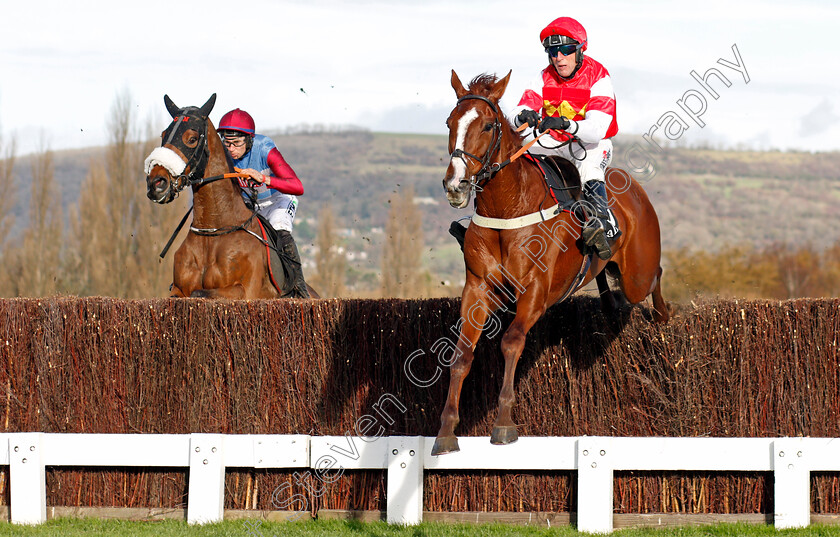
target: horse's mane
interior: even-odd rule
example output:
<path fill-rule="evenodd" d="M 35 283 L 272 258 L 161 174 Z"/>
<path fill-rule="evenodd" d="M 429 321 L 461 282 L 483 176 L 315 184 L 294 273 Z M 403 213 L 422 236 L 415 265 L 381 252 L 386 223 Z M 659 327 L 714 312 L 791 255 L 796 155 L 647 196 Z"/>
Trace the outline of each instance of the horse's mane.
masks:
<path fill-rule="evenodd" d="M 226 161 L 227 165 L 227 173 L 231 173 L 235 171 L 235 164 L 231 155 L 227 147 L 223 143 L 222 146 Z M 215 136 L 219 136 L 215 126 L 211 120 L 208 117 L 206 120 L 207 124 L 210 128 L 208 130 L 208 135 L 212 132 Z M 241 188 L 237 179 L 231 179 L 232 184 L 234 185 L 234 189 L 238 192 L 241 192 Z"/>
<path fill-rule="evenodd" d="M 473 78 L 469 84 L 468 89 L 471 94 L 480 95 L 486 97 L 488 96 L 492 88 L 498 80 L 498 76 L 485 73 Z"/>
<path fill-rule="evenodd" d="M 471 94 L 485 97 L 489 97 L 491 90 L 498 81 L 498 76 L 484 73 L 476 76 L 470 82 L 468 86 L 468 90 Z M 502 116 L 502 122 L 509 134 L 517 141 L 521 141 L 523 136 L 512 127 L 500 105 L 496 103 L 499 108 L 500 115 Z"/>
<path fill-rule="evenodd" d="M 235 164 L 231 155 L 227 147 L 223 145 L 223 147 L 229 171 L 233 173 L 235 166 Z"/>
<path fill-rule="evenodd" d="M 227 147 L 223 143 L 223 148 L 227 163 L 229 172 L 235 172 L 235 164 L 231 155 Z M 234 185 L 234 190 L 240 193 L 242 192 L 242 187 L 237 179 L 231 179 L 231 183 Z"/>

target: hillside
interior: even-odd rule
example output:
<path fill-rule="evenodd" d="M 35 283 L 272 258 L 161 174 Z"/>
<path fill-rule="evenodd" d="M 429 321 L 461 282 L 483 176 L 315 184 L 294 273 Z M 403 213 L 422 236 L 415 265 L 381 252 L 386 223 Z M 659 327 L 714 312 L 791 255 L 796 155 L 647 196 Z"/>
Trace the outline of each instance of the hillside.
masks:
<path fill-rule="evenodd" d="M 840 192 L 835 186 L 840 174 L 840 153 L 756 152 L 694 148 L 669 148 L 656 156 L 656 175 L 644 185 L 661 219 L 664 249 L 714 250 L 738 244 L 762 247 L 777 242 L 796 245 L 809 243 L 821 249 L 840 239 L 840 231 L 827 223 L 837 221 Z M 376 280 L 390 196 L 409 185 L 413 186 L 424 216 L 423 231 L 428 250 L 426 258 L 431 275 L 438 281 L 448 280 L 457 286 L 464 268 L 457 246 L 447 232 L 450 221 L 471 213 L 449 207 L 440 187 L 448 157 L 445 136 L 353 132 L 284 135 L 275 133 L 274 138 L 285 157 L 305 183 L 306 193 L 301 199 L 295 231 L 304 259 L 311 256 L 319 208 L 331 203 L 344 230 L 345 247 L 353 255 L 350 285 Z M 102 161 L 102 147 L 54 153 L 55 173 L 64 206 L 76 203 L 81 183 L 92 163 Z M 25 225 L 28 190 L 19 187 L 15 226 L 19 230 Z M 613 164 L 622 164 L 626 149 L 639 140 L 632 137 L 618 137 Z M 15 169 L 20 187 L 29 181 L 30 167 L 29 157 L 19 158 Z M 146 189 L 142 179 L 142 162 L 138 162 L 138 189 Z"/>

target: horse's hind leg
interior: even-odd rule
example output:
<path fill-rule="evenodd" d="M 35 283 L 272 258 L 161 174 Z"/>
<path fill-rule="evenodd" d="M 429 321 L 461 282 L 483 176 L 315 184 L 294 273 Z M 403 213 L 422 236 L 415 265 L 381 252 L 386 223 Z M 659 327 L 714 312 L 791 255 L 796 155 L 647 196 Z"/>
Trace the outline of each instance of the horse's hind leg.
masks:
<path fill-rule="evenodd" d="M 610 290 L 607 278 L 606 269 L 600 272 L 596 277 L 597 284 L 602 305 L 603 312 L 609 317 L 614 317 L 616 312 L 617 306 L 616 302 L 611 290 Z"/>
<path fill-rule="evenodd" d="M 499 412 L 492 431 L 491 438 L 491 444 L 508 444 L 514 442 L 518 439 L 517 429 L 512 419 L 512 409 L 515 402 L 514 381 L 516 368 L 525 346 L 526 335 L 533 325 L 545 311 L 544 304 L 541 300 L 542 293 L 532 286 L 517 300 L 516 316 L 502 338 L 501 348 L 505 361 L 505 366 L 503 382 L 499 400 Z"/>
<path fill-rule="evenodd" d="M 660 267 L 657 274 L 655 286 L 652 293 L 652 300 L 654 309 L 653 314 L 653 321 L 659 323 L 666 323 L 669 319 L 669 311 L 668 306 L 663 297 L 661 291 L 661 282 L 662 268 Z"/>
<path fill-rule="evenodd" d="M 653 307 L 653 322 L 664 323 L 669 320 L 669 310 L 661 292 L 661 279 L 662 269 L 658 266 L 652 270 L 645 270 L 637 266 L 632 270 L 626 267 L 622 271 L 619 280 L 623 293 L 629 302 L 635 304 L 642 302 L 648 295 L 652 295 Z"/>

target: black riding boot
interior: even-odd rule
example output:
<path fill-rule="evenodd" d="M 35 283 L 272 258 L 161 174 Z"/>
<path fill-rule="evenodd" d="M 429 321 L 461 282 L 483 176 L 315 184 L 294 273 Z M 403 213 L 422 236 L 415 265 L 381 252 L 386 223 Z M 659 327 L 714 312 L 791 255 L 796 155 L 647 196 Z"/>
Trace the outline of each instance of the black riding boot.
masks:
<path fill-rule="evenodd" d="M 467 230 L 467 228 L 460 224 L 460 221 L 453 221 L 450 226 L 449 232 L 457 241 L 459 245 L 462 252 L 463 252 L 464 248 L 465 235 Z"/>
<path fill-rule="evenodd" d="M 286 281 L 284 284 L 283 298 L 310 298 L 307 286 L 304 280 L 301 264 L 301 260 L 294 240 L 290 232 L 283 230 L 277 230 L 277 236 L 278 250 L 284 269 Z"/>
<path fill-rule="evenodd" d="M 612 255 L 611 245 L 621 234 L 616 220 L 608 204 L 605 183 L 601 181 L 592 180 L 585 183 L 582 188 L 583 198 L 590 206 L 587 211 L 587 219 L 583 226 L 582 235 L 584 243 L 595 251 L 600 259 L 605 260 L 609 259 Z"/>

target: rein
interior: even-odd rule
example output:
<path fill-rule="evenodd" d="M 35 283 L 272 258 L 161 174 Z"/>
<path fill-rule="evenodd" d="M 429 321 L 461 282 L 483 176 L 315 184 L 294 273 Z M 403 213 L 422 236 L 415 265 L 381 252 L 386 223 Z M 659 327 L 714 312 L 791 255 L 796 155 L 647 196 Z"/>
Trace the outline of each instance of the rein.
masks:
<path fill-rule="evenodd" d="M 201 229 L 190 226 L 190 230 L 197 234 L 207 236 L 215 236 L 227 234 L 239 230 L 243 230 L 257 237 L 261 242 L 266 243 L 263 239 L 249 230 L 245 229 L 253 220 L 257 213 L 255 209 L 252 209 L 252 215 L 242 224 L 238 226 L 231 226 L 227 228 L 209 229 Z M 250 176 L 246 174 L 238 173 L 228 173 L 197 179 L 188 179 L 190 186 L 200 186 L 220 180 L 225 179 L 245 178 Z M 174 240 L 184 226 L 189 215 L 194 208 L 191 206 L 180 221 L 167 243 L 158 256 L 163 259 L 171 246 Z"/>

